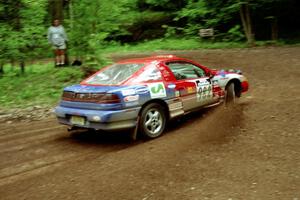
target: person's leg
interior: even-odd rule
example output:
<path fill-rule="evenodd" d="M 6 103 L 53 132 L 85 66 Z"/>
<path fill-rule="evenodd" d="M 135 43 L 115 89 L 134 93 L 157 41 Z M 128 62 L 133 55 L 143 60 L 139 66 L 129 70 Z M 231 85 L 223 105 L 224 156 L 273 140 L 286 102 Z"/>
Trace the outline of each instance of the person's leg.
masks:
<path fill-rule="evenodd" d="M 60 53 L 60 64 L 63 65 L 65 64 L 65 53 L 66 45 L 64 44 L 59 47 Z"/>
<path fill-rule="evenodd" d="M 59 66 L 64 64 L 64 62 L 62 58 L 62 53 L 61 49 L 57 49 L 55 50 L 56 58 L 56 66 Z"/>
<path fill-rule="evenodd" d="M 55 64 L 57 67 L 60 63 L 60 56 L 59 49 L 55 49 L 54 51 L 55 55 Z"/>
<path fill-rule="evenodd" d="M 64 49 L 61 49 L 60 52 L 61 52 L 60 55 L 61 65 L 64 65 L 65 63 L 65 54 Z"/>

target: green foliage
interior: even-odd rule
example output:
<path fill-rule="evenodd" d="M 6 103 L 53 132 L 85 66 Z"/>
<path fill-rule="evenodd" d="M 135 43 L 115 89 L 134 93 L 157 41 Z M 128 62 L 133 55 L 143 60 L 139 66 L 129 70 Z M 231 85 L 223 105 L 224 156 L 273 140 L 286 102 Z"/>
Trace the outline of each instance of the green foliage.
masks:
<path fill-rule="evenodd" d="M 10 1 L 0 1 L 0 16 L 5 16 L 4 19 L 6 20 L 0 20 L 0 38 L 4 38 L 0 42 L 0 53 L 1 51 L 0 59 L 3 60 L 22 60 L 35 57 L 41 53 L 46 43 L 43 36 L 45 31 L 44 26 L 44 18 L 47 13 L 45 8 L 46 4 L 46 0 L 39 0 L 35 1 L 29 0 L 18 0 L 14 1 L 8 0 Z M 31 14 L 34 13 L 34 16 Z"/>
<path fill-rule="evenodd" d="M 69 20 L 69 24 L 73 24 L 69 32 L 70 37 L 70 41 L 73 49 L 75 49 L 77 55 L 85 54 L 88 52 L 93 52 L 104 46 L 109 44 L 108 40 L 121 36 L 129 34 L 126 28 L 134 23 L 134 21 L 138 14 L 135 10 L 136 8 L 136 2 L 132 0 L 103 0 L 101 1 L 77 1 L 73 5 L 73 18 L 74 22 L 70 21 Z"/>
<path fill-rule="evenodd" d="M 38 105 L 47 104 L 53 105 L 58 101 L 61 94 L 62 89 L 67 86 L 72 84 L 79 83 L 83 76 L 83 72 L 78 68 L 53 68 L 53 64 L 36 64 L 27 67 L 26 75 L 21 76 L 17 76 L 18 72 L 14 68 L 4 67 L 5 72 L 6 71 L 5 75 L 0 80 L 1 91 L 0 96 L 0 105 L 3 107 L 25 107 L 29 105 L 33 105 L 38 104 Z"/>
<path fill-rule="evenodd" d="M 170 12 L 179 10 L 181 8 L 186 4 L 186 0 L 175 0 L 177 1 L 171 0 L 138 0 L 138 4 L 140 9 L 144 11 L 144 10 L 159 11 L 166 11 Z"/>
<path fill-rule="evenodd" d="M 200 19 L 198 18 L 205 18 L 207 14 L 211 13 L 211 11 L 207 6 L 207 4 L 205 0 L 199 0 L 197 1 L 189 0 L 187 6 L 182 9 L 179 11 L 178 12 L 178 16 L 174 19 L 178 20 L 181 18 L 188 18 L 186 19 L 190 22 Z"/>
<path fill-rule="evenodd" d="M 99 70 L 101 67 L 102 66 L 106 66 L 112 63 L 113 62 L 102 54 L 101 54 L 97 56 L 93 55 L 86 56 L 85 63 L 84 61 L 84 65 L 81 66 L 81 69 L 83 72 L 84 77 L 87 77 L 92 74 Z"/>
<path fill-rule="evenodd" d="M 163 27 L 166 31 L 164 37 L 165 35 L 165 38 L 175 37 L 173 36 L 176 35 L 177 29 L 178 28 L 166 25 L 162 25 L 162 29 Z"/>
<path fill-rule="evenodd" d="M 300 16 L 298 9 L 300 5 L 298 0 L 228 0 L 224 1 L 220 0 L 211 1 L 207 0 L 95 0 L 64 0 L 62 12 L 59 16 L 64 16 L 63 24 L 69 37 L 68 51 L 70 55 L 86 59 L 90 56 L 100 55 L 104 49 L 111 46 L 115 47 L 126 44 L 136 44 L 140 42 L 150 41 L 149 45 L 143 43 L 137 46 L 159 46 L 156 42 L 163 38 L 172 40 L 172 38 L 185 38 L 181 43 L 185 49 L 186 39 L 194 40 L 201 28 L 214 28 L 216 34 L 213 41 L 224 41 L 228 42 L 245 41 L 244 30 L 241 25 L 240 8 L 242 4 L 249 4 L 252 21 L 257 39 L 271 40 L 271 23 L 278 22 L 279 38 L 287 38 L 291 41 L 299 40 L 300 24 L 297 20 Z M 54 15 L 50 7 L 54 8 L 53 4 L 58 2 L 62 5 L 62 1 L 37 0 L 0 0 L 0 63 L 6 63 L 12 60 L 17 62 L 39 58 L 46 57 L 52 54 L 45 35 L 50 22 Z M 169 44 L 173 49 L 174 44 Z"/>
<path fill-rule="evenodd" d="M 239 5 L 236 0 L 222 1 L 217 1 L 199 0 L 195 1 L 193 0 L 189 0 L 185 7 L 178 11 L 178 14 L 175 20 L 183 20 L 187 21 L 185 28 L 184 26 L 184 30 L 185 35 L 196 35 L 200 28 L 214 28 L 218 32 L 219 25 L 227 23 L 232 19 L 239 10 Z"/>
<path fill-rule="evenodd" d="M 245 37 L 241 30 L 241 26 L 239 25 L 235 25 L 235 26 L 228 30 L 228 32 L 227 32 L 225 37 L 224 37 L 223 41 L 234 41 L 236 42 L 241 41 L 246 38 Z"/>

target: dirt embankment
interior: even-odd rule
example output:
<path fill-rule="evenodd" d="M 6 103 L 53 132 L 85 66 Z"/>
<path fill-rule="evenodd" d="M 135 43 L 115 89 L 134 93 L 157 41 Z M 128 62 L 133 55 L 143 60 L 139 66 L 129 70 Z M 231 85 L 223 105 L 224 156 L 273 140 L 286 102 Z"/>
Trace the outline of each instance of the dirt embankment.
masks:
<path fill-rule="evenodd" d="M 299 147 L 300 129 L 299 121 L 300 117 L 300 47 L 278 47 L 276 48 L 265 48 L 233 50 L 205 50 L 182 52 L 176 51 L 171 53 L 196 60 L 208 66 L 218 66 L 215 68 L 226 68 L 237 67 L 244 71 L 250 82 L 251 88 L 248 94 L 241 98 L 235 109 L 212 109 L 192 114 L 170 124 L 165 135 L 155 140 L 130 143 L 123 132 L 112 134 L 83 133 L 71 135 L 52 118 L 36 122 L 25 122 L 13 124 L 1 123 L 0 138 L 0 189 L 1 199 L 137 199 L 141 200 L 158 199 L 200 199 L 233 200 L 282 199 L 293 200 L 300 199 L 300 151 Z M 124 56 L 114 56 L 118 59 Z"/>

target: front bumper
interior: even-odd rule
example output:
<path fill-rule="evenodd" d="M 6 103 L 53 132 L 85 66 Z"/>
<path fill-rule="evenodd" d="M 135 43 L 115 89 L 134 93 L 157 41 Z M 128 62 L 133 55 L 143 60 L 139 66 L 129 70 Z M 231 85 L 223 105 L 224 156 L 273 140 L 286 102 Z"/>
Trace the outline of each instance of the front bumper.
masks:
<path fill-rule="evenodd" d="M 249 90 L 249 85 L 248 81 L 243 81 L 241 84 L 242 91 L 241 92 L 243 93 Z"/>
<path fill-rule="evenodd" d="M 74 126 L 84 128 L 88 128 L 98 130 L 108 130 L 106 131 L 114 130 L 127 129 L 135 127 L 137 122 L 137 117 L 141 107 L 136 107 L 127 109 L 117 110 L 92 110 L 76 108 L 65 107 L 61 106 L 57 106 L 55 109 L 55 113 L 58 119 L 59 123 L 64 124 L 70 126 Z M 72 116 L 76 116 L 84 118 L 84 124 L 75 124 L 71 122 Z"/>

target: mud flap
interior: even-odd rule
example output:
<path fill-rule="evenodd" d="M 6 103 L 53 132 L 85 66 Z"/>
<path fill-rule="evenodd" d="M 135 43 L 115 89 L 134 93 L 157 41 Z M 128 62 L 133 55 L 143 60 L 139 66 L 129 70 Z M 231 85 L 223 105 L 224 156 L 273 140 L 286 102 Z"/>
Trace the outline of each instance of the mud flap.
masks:
<path fill-rule="evenodd" d="M 130 136 L 131 141 L 136 141 L 137 139 L 137 135 L 139 127 L 139 124 L 140 116 L 138 116 L 137 119 L 135 128 L 131 131 Z"/>

